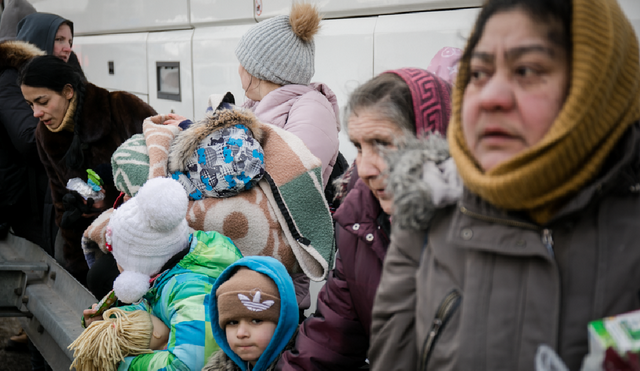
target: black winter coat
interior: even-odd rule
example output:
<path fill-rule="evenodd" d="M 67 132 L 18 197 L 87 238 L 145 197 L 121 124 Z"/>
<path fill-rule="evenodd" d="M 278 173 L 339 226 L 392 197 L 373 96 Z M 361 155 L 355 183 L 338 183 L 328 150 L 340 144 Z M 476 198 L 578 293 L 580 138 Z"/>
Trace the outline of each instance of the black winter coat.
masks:
<path fill-rule="evenodd" d="M 44 207 L 48 181 L 46 174 L 38 156 L 34 132 L 39 121 L 33 115 L 33 111 L 27 104 L 17 83 L 18 69 L 32 57 L 41 54 L 40 50 L 22 42 L 11 41 L 0 44 L 0 196 L 0 222 L 9 222 L 17 235 L 24 237 L 52 252 L 55 231 L 43 231 L 43 217 L 46 221 L 47 209 Z"/>

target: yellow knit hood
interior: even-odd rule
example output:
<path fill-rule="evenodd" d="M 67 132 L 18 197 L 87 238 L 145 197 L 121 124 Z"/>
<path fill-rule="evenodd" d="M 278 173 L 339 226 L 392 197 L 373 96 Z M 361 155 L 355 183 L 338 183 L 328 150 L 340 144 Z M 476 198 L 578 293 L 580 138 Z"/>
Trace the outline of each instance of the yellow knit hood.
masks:
<path fill-rule="evenodd" d="M 608 155 L 630 125 L 640 119 L 640 74 L 638 42 L 632 26 L 615 0 L 572 0 L 572 23 L 571 30 L 572 52 L 570 89 L 563 107 L 546 135 L 539 143 L 487 172 L 481 170 L 468 149 L 464 138 L 461 119 L 463 97 L 469 75 L 469 60 L 462 60 L 453 97 L 453 110 L 448 132 L 450 150 L 466 187 L 500 209 L 527 211 L 536 223 L 543 224 L 550 220 L 564 203 L 598 175 Z"/>

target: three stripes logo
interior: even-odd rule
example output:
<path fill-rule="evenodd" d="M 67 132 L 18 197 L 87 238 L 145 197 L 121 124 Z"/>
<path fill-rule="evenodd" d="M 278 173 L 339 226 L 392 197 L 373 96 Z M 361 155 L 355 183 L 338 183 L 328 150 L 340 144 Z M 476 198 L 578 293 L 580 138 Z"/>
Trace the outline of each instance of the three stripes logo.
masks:
<path fill-rule="evenodd" d="M 239 293 L 238 297 L 244 306 L 249 310 L 255 312 L 260 312 L 268 309 L 274 304 L 274 300 L 266 300 L 261 303 L 261 292 L 257 289 L 254 294 L 252 294 L 253 298 L 251 299 L 247 296 L 243 294 Z"/>

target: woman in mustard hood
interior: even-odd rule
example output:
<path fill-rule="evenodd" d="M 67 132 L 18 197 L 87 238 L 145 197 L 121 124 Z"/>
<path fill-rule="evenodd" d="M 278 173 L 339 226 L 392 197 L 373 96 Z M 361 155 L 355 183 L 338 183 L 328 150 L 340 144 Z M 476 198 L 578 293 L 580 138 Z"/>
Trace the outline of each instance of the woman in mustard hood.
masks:
<path fill-rule="evenodd" d="M 542 344 L 554 349 L 570 370 L 577 370 L 588 351 L 587 325 L 590 321 L 640 308 L 640 250 L 636 248 L 640 235 L 640 74 L 638 43 L 634 30 L 615 0 L 489 0 L 483 7 L 462 58 L 454 94 L 448 142 L 452 159 L 428 162 L 434 140 L 423 142 L 420 149 L 406 151 L 392 162 L 390 186 L 396 208 L 393 233 L 373 311 L 372 340 L 369 355 L 373 370 L 403 369 L 440 370 L 534 370 L 534 356 Z"/>

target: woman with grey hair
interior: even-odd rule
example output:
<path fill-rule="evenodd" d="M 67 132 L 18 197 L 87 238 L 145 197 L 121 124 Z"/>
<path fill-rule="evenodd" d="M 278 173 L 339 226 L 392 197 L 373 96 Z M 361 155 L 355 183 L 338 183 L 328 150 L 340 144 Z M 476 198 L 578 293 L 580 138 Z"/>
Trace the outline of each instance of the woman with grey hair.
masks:
<path fill-rule="evenodd" d="M 390 240 L 390 217 L 394 212 L 390 195 L 386 191 L 386 164 L 381 153 L 393 149 L 397 140 L 405 136 L 422 136 L 430 132 L 445 133 L 450 111 L 450 85 L 438 77 L 422 69 L 404 68 L 383 73 L 359 87 L 350 97 L 346 122 L 349 138 L 358 150 L 356 166 L 345 180 L 348 193 L 334 215 L 338 248 L 335 268 L 330 272 L 326 283 L 319 293 L 316 313 L 304 321 L 301 325 L 294 349 L 284 353 L 277 367 L 284 370 L 327 370 L 356 369 L 366 363 L 368 349 L 373 301 L 382 270 L 382 265 Z"/>

